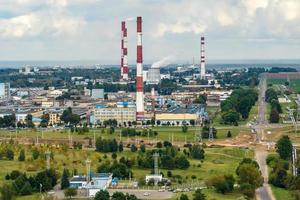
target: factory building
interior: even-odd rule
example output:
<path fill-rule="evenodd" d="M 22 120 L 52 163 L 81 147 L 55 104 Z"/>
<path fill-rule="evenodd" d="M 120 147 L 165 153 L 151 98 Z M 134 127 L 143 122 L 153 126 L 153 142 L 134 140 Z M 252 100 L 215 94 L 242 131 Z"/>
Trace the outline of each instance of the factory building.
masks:
<path fill-rule="evenodd" d="M 123 106 L 127 104 L 125 103 L 123 103 L 121 107 L 121 103 L 119 103 L 117 107 L 109 107 L 105 105 L 96 105 L 93 111 L 93 124 L 99 124 L 103 123 L 103 122 L 111 119 L 112 120 L 117 120 L 118 124 L 122 124 L 130 122 L 136 121 L 136 107 L 130 104 L 127 105 L 129 106 Z"/>
<path fill-rule="evenodd" d="M 91 181 L 86 184 L 88 185 L 86 185 L 88 197 L 94 197 L 98 191 L 103 190 L 109 189 L 108 188 L 112 182 L 112 174 L 106 173 L 97 173 L 99 174 L 95 174 L 91 175 Z"/>
<path fill-rule="evenodd" d="M 0 83 L 0 99 L 9 99 L 10 97 L 10 83 Z"/>
<path fill-rule="evenodd" d="M 185 124 L 189 125 L 192 119 L 195 123 L 198 119 L 199 121 L 199 115 L 195 113 L 194 114 L 186 113 L 158 113 L 160 114 L 156 114 L 156 121 L 160 121 L 160 124 L 163 125 L 181 125 Z"/>
<path fill-rule="evenodd" d="M 104 99 L 104 89 L 92 89 L 91 94 L 91 98 L 94 99 Z"/>

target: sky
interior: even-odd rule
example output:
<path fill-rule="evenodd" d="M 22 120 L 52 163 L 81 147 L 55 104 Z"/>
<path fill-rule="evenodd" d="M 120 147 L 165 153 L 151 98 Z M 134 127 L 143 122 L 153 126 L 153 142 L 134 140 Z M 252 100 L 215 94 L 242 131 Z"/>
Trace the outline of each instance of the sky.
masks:
<path fill-rule="evenodd" d="M 0 0 L 0 61 L 31 60 L 97 60 L 101 64 L 118 64 L 120 60 L 120 36 L 121 21 L 127 19 L 129 43 L 128 53 L 130 64 L 134 64 L 136 57 L 136 16 L 143 16 L 143 46 L 145 63 L 151 63 L 166 58 L 172 58 L 174 62 L 191 62 L 195 57 L 195 63 L 199 63 L 200 37 L 205 35 L 206 41 L 206 59 L 211 60 L 256 59 L 300 59 L 300 0 L 294 0 Z"/>

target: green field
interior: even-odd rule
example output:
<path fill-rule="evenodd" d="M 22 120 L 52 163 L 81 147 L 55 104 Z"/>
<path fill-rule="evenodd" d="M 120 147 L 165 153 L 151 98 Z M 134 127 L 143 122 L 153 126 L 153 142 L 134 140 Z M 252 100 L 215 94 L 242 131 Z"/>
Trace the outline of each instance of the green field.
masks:
<path fill-rule="evenodd" d="M 277 200 L 282 200 L 280 199 L 289 200 L 295 200 L 295 199 L 291 194 L 291 192 L 285 189 L 276 187 L 272 185 L 271 184 L 271 188 L 274 195 Z"/>
<path fill-rule="evenodd" d="M 295 92 L 300 93 L 300 79 L 290 79 L 290 83 L 289 87 L 295 91 Z M 286 81 L 287 83 L 287 79 L 281 78 L 283 79 L 278 78 L 274 79 L 276 78 L 272 79 L 270 77 L 267 81 L 267 84 L 280 85 L 284 85 L 285 83 Z"/>
<path fill-rule="evenodd" d="M 121 129 L 115 129 L 115 132 L 112 134 L 108 133 L 109 128 L 102 130 L 103 128 L 94 129 L 90 129 L 88 133 L 83 134 L 79 135 L 78 133 L 71 133 L 73 139 L 85 139 L 89 138 L 94 139 L 94 132 L 96 137 L 109 138 L 113 138 L 124 141 L 131 140 L 150 140 L 154 142 L 157 141 L 167 141 L 165 140 L 171 141 L 173 136 L 173 142 L 195 142 L 195 134 L 199 134 L 203 127 L 194 127 L 192 126 L 188 127 L 188 131 L 186 133 L 182 132 L 182 127 L 162 126 L 159 127 L 150 127 L 153 131 L 157 131 L 159 135 L 150 137 L 144 136 L 128 137 L 120 137 L 120 133 Z M 69 139 L 69 130 L 49 131 L 44 131 L 42 132 L 38 130 L 20 130 L 16 131 L 0 130 L 0 137 L 13 138 L 24 138 L 29 137 L 36 141 L 37 136 L 41 139 L 42 137 L 46 139 Z M 216 127 L 217 129 L 217 139 L 225 139 L 229 130 L 231 131 L 233 138 L 241 131 L 241 127 L 229 126 Z"/>
<path fill-rule="evenodd" d="M 12 161 L 4 160 L 0 160 L 0 165 L 1 169 L 0 174 L 0 186 L 5 182 L 5 175 L 13 170 L 19 170 L 25 172 L 29 175 L 34 174 L 44 169 L 46 164 L 44 159 L 40 158 L 36 160 L 32 160 L 31 155 L 31 150 L 36 147 L 44 151 L 47 149 L 51 149 L 54 154 L 54 158 L 51 162 L 51 167 L 57 170 L 61 175 L 63 168 L 67 168 L 70 170 L 77 169 L 80 174 L 84 174 L 86 170 L 85 161 L 88 157 L 92 161 L 91 168 L 95 172 L 101 162 L 105 162 L 106 159 L 112 162 L 111 153 L 106 154 L 93 151 L 94 150 L 76 150 L 59 147 L 49 147 L 37 145 L 35 146 L 26 146 L 26 161 L 23 162 L 17 161 L 18 153 L 25 146 L 19 145 L 12 145 L 15 152 L 15 159 Z M 245 157 L 251 157 L 255 156 L 252 150 L 241 148 L 219 147 L 221 148 L 205 148 L 205 158 L 203 162 L 193 159 L 189 159 L 191 166 L 186 170 L 181 170 L 177 169 L 172 171 L 173 176 L 178 175 L 181 179 L 171 179 L 173 186 L 183 187 L 192 183 L 196 185 L 203 185 L 208 178 L 214 175 L 231 174 L 235 174 L 235 170 L 241 160 Z M 149 174 L 151 169 L 141 169 L 135 164 L 132 168 L 133 175 L 135 180 L 144 179 L 145 174 Z M 215 192 L 213 189 L 204 191 L 210 199 L 224 199 L 224 196 Z M 129 158 L 136 158 L 137 153 L 133 153 L 126 148 L 123 152 L 119 153 L 117 159 L 123 156 Z M 237 191 L 233 193 L 226 195 L 227 199 L 235 199 L 242 195 Z M 19 200 L 38 199 L 38 195 L 34 195 L 35 196 L 20 197 Z M 167 174 L 168 170 L 160 169 L 162 173 Z M 191 179 L 192 175 L 196 176 L 196 179 Z"/>

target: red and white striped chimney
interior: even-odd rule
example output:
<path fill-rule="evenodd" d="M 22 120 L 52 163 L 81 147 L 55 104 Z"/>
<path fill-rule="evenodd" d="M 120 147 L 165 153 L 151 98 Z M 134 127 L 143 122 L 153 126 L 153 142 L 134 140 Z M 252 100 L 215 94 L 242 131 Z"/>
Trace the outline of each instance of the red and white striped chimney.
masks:
<path fill-rule="evenodd" d="M 200 69 L 200 75 L 201 79 L 205 79 L 206 70 L 205 67 L 205 38 L 203 37 L 201 37 L 201 44 L 200 57 L 201 55 L 200 60 L 201 60 Z"/>
<path fill-rule="evenodd" d="M 123 68 L 122 75 L 123 73 L 122 79 L 124 80 L 128 80 L 128 48 L 127 50 L 128 46 L 127 31 L 126 23 L 124 28 L 123 35 Z"/>
<path fill-rule="evenodd" d="M 137 119 L 139 120 L 143 119 L 144 115 L 144 103 L 143 84 L 143 62 L 142 43 L 142 17 L 137 17 L 137 57 L 136 76 L 136 107 L 137 111 L 136 116 L 137 114 Z"/>
<path fill-rule="evenodd" d="M 121 79 L 123 78 L 123 74 L 124 60 L 124 31 L 126 26 L 125 21 L 122 21 L 121 24 L 121 60 L 120 69 Z"/>

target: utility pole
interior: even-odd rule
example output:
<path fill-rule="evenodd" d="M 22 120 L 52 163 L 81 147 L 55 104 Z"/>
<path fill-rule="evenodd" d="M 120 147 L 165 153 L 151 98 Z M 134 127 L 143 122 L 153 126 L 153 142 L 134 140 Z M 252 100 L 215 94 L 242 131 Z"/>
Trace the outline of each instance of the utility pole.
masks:
<path fill-rule="evenodd" d="M 214 140 L 213 129 L 212 125 L 210 125 L 209 132 L 209 141 L 212 142 Z"/>
<path fill-rule="evenodd" d="M 294 177 L 295 175 L 295 178 L 298 174 L 297 165 L 296 167 L 297 163 L 297 150 L 295 146 L 293 146 L 292 153 L 292 173 Z"/>
<path fill-rule="evenodd" d="M 87 183 L 91 182 L 90 181 L 91 169 L 91 160 L 87 159 L 86 162 L 86 170 L 87 176 L 86 174 Z"/>
<path fill-rule="evenodd" d="M 50 168 L 50 157 L 51 153 L 48 149 L 45 153 L 46 157 L 46 167 L 48 171 Z"/>

